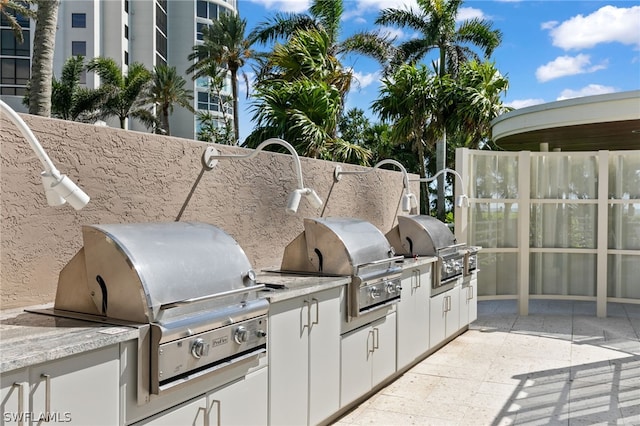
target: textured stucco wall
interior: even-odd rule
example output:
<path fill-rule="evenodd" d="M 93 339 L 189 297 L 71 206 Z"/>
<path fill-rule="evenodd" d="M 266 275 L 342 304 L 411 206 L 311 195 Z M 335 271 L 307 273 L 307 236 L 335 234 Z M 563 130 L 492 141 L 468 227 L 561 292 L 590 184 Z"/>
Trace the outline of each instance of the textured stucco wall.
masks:
<path fill-rule="evenodd" d="M 53 302 L 59 272 L 82 246 L 81 225 L 89 224 L 175 221 L 193 188 L 193 194 L 181 217 L 181 221 L 203 221 L 219 227 L 231 235 L 245 251 L 256 270 L 279 265 L 284 247 L 302 231 L 304 217 L 348 216 L 368 220 L 385 233 L 395 225 L 402 193 L 402 175 L 399 171 L 379 170 L 364 175 L 345 176 L 337 184 L 332 180 L 335 163 L 301 158 L 305 186 L 314 188 L 326 204 L 320 209 L 314 209 L 303 199 L 296 215 L 287 215 L 285 210 L 288 194 L 297 184 L 291 155 L 262 153 L 252 160 L 223 160 L 211 171 L 204 172 L 194 188 L 202 169 L 201 157 L 207 144 L 188 140 L 81 124 L 27 115 L 22 116 L 60 171 L 68 176 L 90 195 L 92 201 L 83 209 L 77 212 L 71 206 L 48 207 L 39 175 L 44 168 L 16 127 L 4 115 L 0 115 L 1 188 L 1 231 L 0 308 L 5 309 Z M 223 153 L 249 153 L 243 148 L 216 146 Z M 412 191 L 418 195 L 418 184 L 412 184 Z M 357 168 L 350 165 L 342 165 L 345 170 Z"/>

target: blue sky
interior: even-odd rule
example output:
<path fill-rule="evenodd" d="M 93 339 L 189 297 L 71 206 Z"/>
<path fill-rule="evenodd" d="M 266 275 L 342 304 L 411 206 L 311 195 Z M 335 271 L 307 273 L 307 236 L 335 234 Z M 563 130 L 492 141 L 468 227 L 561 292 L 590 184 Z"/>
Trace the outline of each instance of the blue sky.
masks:
<path fill-rule="evenodd" d="M 640 89 L 640 0 L 592 1 L 575 0 L 555 1 L 512 0 L 504 1 L 467 0 L 460 9 L 458 19 L 483 18 L 492 21 L 494 28 L 503 32 L 502 43 L 490 59 L 495 62 L 497 69 L 510 80 L 509 90 L 502 100 L 507 105 L 518 108 L 570 98 Z M 346 102 L 346 108 L 362 108 L 374 122 L 378 118 L 370 112 L 371 102 L 377 97 L 380 87 L 380 67 L 376 62 L 360 55 L 351 55 L 341 59 L 344 66 L 353 68 L 355 80 Z M 341 38 L 360 31 L 376 29 L 374 22 L 381 8 L 404 8 L 416 4 L 411 0 L 345 0 Z M 306 13 L 310 0 L 238 0 L 239 15 L 247 21 L 247 33 L 260 23 L 280 12 Z M 240 140 L 244 139 L 253 129 L 249 101 L 244 98 L 246 91 L 243 87 L 240 108 Z M 417 36 L 405 28 L 385 28 L 401 41 Z M 251 68 L 246 66 L 245 71 L 251 80 Z M 430 57 L 425 63 L 432 63 Z"/>

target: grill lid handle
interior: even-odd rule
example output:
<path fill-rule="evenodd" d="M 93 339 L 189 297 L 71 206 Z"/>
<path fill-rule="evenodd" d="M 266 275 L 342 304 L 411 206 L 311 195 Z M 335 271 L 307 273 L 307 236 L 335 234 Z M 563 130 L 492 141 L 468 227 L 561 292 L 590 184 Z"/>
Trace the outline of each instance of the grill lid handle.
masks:
<path fill-rule="evenodd" d="M 160 310 L 164 310 L 199 302 L 238 294 L 247 293 L 253 291 L 262 289 L 266 287 L 265 284 L 258 284 L 250 287 L 235 289 L 227 291 L 198 297 L 184 300 L 180 301 L 172 302 L 160 305 Z"/>

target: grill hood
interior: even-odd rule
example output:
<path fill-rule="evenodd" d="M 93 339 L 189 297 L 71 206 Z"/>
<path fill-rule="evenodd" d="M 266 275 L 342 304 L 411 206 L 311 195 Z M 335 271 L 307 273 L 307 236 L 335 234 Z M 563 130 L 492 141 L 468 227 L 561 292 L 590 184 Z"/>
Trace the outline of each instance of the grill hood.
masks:
<path fill-rule="evenodd" d="M 144 323 L 159 321 L 238 302 L 248 295 L 234 292 L 252 286 L 254 275 L 249 261 L 244 252 L 234 239 L 215 226 L 203 223 L 172 222 L 160 223 L 98 225 L 82 226 L 84 246 L 61 273 L 54 308 L 100 315 L 115 319 Z M 222 298 L 210 296 L 230 291 L 232 295 Z"/>
<path fill-rule="evenodd" d="M 410 216 L 398 216 L 398 229 L 404 254 L 410 255 L 427 256 L 437 255 L 440 250 L 451 247 L 456 245 L 456 238 L 446 224 L 434 217 L 426 215 L 414 215 Z"/>
<path fill-rule="evenodd" d="M 359 219 L 333 217 L 329 218 L 304 218 L 304 232 L 291 242 L 285 249 L 281 266 L 283 271 L 350 276 L 356 274 L 359 267 L 376 263 L 389 263 L 393 261 L 394 251 L 385 236 L 371 223 Z"/>

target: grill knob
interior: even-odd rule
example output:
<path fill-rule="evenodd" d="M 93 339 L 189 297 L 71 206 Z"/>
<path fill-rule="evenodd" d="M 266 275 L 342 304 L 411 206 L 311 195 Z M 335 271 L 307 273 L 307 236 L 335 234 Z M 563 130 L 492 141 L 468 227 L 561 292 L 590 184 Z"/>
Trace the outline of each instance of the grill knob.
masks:
<path fill-rule="evenodd" d="M 261 338 L 266 337 L 267 333 L 263 330 L 257 330 L 256 332 L 256 336 L 259 338 Z"/>
<path fill-rule="evenodd" d="M 380 297 L 380 289 L 374 287 L 370 289 L 370 297 L 373 299 L 378 299 L 376 298 Z"/>
<path fill-rule="evenodd" d="M 193 343 L 191 347 L 191 353 L 196 359 L 200 359 L 204 354 L 205 350 L 205 343 L 203 339 L 201 338 L 197 338 Z"/>
<path fill-rule="evenodd" d="M 234 339 L 236 343 L 241 344 L 247 342 L 249 337 L 248 330 L 243 326 L 239 326 L 236 330 L 234 334 Z"/>
<path fill-rule="evenodd" d="M 392 282 L 388 282 L 386 285 L 386 287 L 387 293 L 392 294 L 397 291 L 396 287 Z"/>

